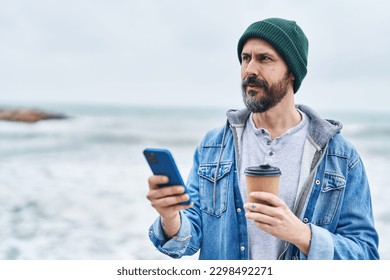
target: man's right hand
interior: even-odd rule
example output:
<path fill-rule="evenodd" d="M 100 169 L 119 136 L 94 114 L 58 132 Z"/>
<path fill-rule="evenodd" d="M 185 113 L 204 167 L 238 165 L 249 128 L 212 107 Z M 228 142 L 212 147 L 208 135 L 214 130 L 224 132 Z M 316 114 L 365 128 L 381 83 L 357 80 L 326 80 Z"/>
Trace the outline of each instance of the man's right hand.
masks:
<path fill-rule="evenodd" d="M 159 187 L 160 184 L 164 184 L 168 183 L 168 177 L 164 176 L 154 175 L 148 178 L 149 186 L 149 191 L 147 195 L 147 199 L 151 202 L 151 204 L 156 210 L 160 215 L 164 231 L 167 237 L 170 238 L 176 235 L 180 228 L 180 216 L 179 211 L 192 207 L 193 203 L 188 205 L 180 204 L 181 202 L 185 202 L 189 200 L 189 195 L 184 193 L 184 186 L 179 186 Z"/>

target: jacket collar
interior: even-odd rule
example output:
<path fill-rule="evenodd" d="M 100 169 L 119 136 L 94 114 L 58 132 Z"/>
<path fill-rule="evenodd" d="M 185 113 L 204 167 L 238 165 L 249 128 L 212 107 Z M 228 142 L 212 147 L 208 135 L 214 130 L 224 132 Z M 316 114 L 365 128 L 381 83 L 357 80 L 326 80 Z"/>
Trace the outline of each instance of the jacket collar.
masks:
<path fill-rule="evenodd" d="M 342 128 L 342 124 L 338 121 L 322 119 L 314 110 L 309 107 L 305 105 L 296 105 L 296 108 L 307 114 L 309 118 L 310 123 L 309 128 L 309 135 L 312 139 L 317 147 L 315 147 L 319 150 L 323 149 L 329 141 L 335 134 L 339 133 Z M 244 127 L 249 116 L 250 116 L 250 112 L 245 108 L 240 110 L 236 110 L 232 109 L 227 111 L 226 116 L 227 114 L 228 121 L 232 127 Z"/>

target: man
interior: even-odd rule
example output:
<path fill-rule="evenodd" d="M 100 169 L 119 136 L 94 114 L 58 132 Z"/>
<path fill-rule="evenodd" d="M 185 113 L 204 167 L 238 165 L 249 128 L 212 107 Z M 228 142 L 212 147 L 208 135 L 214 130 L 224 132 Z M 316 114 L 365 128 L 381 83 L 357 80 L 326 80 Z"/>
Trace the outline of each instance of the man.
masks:
<path fill-rule="evenodd" d="M 174 258 L 194 254 L 200 249 L 199 259 L 378 259 L 378 237 L 374 224 L 369 186 L 363 165 L 357 151 L 340 135 L 341 123 L 323 120 L 307 106 L 295 105 L 294 96 L 307 72 L 308 41 L 300 27 L 293 21 L 276 18 L 271 18 L 251 24 L 238 41 L 238 54 L 241 65 L 242 94 L 246 109 L 238 111 L 232 110 L 227 112 L 227 123 L 224 127 L 210 131 L 204 138 L 195 152 L 193 167 L 188 178 L 187 187 L 194 203 L 188 206 L 179 203 L 189 199 L 182 186 L 158 188 L 158 184 L 166 183 L 168 178 L 161 176 L 150 176 L 149 181 L 150 190 L 147 197 L 160 216 L 150 228 L 149 237 L 158 250 Z M 279 167 L 281 171 L 279 196 L 263 192 L 253 192 L 249 195 L 265 203 L 248 203 L 244 171 L 246 167 L 260 165 L 266 163 Z"/>

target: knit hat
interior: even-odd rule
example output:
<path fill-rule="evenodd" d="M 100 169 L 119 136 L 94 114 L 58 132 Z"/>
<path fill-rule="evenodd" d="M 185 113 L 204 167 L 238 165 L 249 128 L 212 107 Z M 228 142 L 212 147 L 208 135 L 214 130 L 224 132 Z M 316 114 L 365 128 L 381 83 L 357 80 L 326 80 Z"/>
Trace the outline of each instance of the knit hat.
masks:
<path fill-rule="evenodd" d="M 237 50 L 240 63 L 242 63 L 241 53 L 245 42 L 250 38 L 258 38 L 264 40 L 274 47 L 275 49 L 283 59 L 295 77 L 293 89 L 295 94 L 298 90 L 302 81 L 306 75 L 307 71 L 308 41 L 303 31 L 295 22 L 279 18 L 269 18 L 252 24 L 248 27 L 239 40 Z"/>

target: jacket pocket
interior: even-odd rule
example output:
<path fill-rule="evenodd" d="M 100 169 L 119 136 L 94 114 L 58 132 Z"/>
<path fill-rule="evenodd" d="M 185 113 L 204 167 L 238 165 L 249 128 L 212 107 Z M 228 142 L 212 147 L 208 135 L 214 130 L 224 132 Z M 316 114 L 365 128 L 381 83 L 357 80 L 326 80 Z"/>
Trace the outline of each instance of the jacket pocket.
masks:
<path fill-rule="evenodd" d="M 214 188 L 215 174 L 217 166 L 217 163 L 207 164 L 200 164 L 198 171 L 200 178 L 199 192 L 200 200 L 200 209 L 204 212 L 213 216 L 220 217 L 222 213 L 226 210 L 227 206 L 227 197 L 228 195 L 230 171 L 232 166 L 232 162 L 221 162 L 218 166 L 217 174 L 216 178 L 215 191 Z"/>
<path fill-rule="evenodd" d="M 344 177 L 336 173 L 326 172 L 324 176 L 323 184 L 322 184 L 320 192 L 315 209 L 315 214 L 313 218 L 313 222 L 317 225 L 323 225 L 332 223 L 339 206 L 342 197 L 346 182 Z"/>

